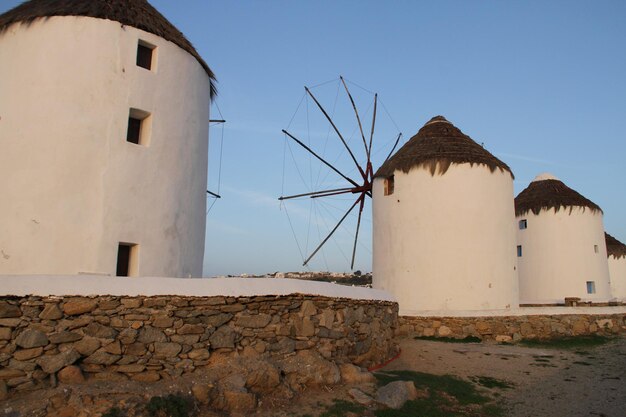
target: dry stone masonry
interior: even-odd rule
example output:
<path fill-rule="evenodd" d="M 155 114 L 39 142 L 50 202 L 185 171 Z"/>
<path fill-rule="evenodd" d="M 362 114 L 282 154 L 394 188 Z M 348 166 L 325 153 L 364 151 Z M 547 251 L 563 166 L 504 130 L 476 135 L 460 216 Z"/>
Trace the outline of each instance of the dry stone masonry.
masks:
<path fill-rule="evenodd" d="M 524 339 L 545 339 L 574 336 L 589 335 L 612 335 L 626 332 L 626 314 L 589 315 L 583 314 L 552 315 L 493 316 L 489 317 L 418 317 L 400 316 L 396 333 L 400 335 L 413 335 L 429 337 L 439 337 L 462 338 L 473 336 L 485 340 L 495 340 L 499 342 L 509 342 Z"/>
<path fill-rule="evenodd" d="M 206 367 L 213 355 L 240 357 L 260 355 L 280 363 L 281 373 L 292 388 L 325 378 L 321 383 L 337 383 L 340 378 L 339 364 L 367 366 L 383 362 L 397 354 L 397 346 L 393 340 L 397 317 L 398 305 L 392 302 L 343 299 L 317 296 L 293 295 L 287 296 L 225 297 L 218 296 L 206 297 L 171 296 L 139 297 L 102 296 L 98 297 L 0 297 L 0 397 L 13 390 L 21 391 L 42 388 L 58 382 L 81 382 L 85 379 L 153 381 L 175 377 Z M 267 382 L 268 374 L 278 377 L 278 372 L 263 372 L 260 365 L 257 374 L 249 375 L 244 382 L 251 386 L 264 386 L 256 378 Z M 303 363 L 314 362 L 318 375 L 302 375 Z"/>

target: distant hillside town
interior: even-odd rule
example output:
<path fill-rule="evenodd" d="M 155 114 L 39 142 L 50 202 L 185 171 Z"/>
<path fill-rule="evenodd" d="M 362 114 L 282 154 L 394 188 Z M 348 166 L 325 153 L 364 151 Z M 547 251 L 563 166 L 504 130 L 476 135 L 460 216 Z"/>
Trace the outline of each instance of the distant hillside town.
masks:
<path fill-rule="evenodd" d="M 217 278 L 276 278 L 280 279 L 284 278 L 337 283 L 337 284 L 354 286 L 371 287 L 372 281 L 372 272 L 363 273 L 359 270 L 352 273 L 321 271 L 289 272 L 276 272 L 258 275 L 244 273 L 239 275 L 234 275 L 220 276 Z"/>

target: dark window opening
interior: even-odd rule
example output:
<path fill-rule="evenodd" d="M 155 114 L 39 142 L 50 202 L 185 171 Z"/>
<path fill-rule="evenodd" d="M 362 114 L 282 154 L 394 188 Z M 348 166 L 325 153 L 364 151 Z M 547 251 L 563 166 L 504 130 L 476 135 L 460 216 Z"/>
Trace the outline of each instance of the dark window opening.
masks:
<path fill-rule="evenodd" d="M 594 294 L 596 293 L 595 282 L 593 281 L 588 281 L 586 282 L 587 292 L 589 294 Z"/>
<path fill-rule="evenodd" d="M 519 245 L 517 247 L 517 255 L 518 257 L 522 257 L 522 247 L 523 246 Z"/>
<path fill-rule="evenodd" d="M 145 146 L 149 145 L 151 133 L 151 114 L 143 110 L 132 108 L 129 111 L 127 135 L 126 140 L 131 143 Z"/>
<path fill-rule="evenodd" d="M 527 219 L 524 219 L 519 221 L 519 229 L 527 229 Z"/>
<path fill-rule="evenodd" d="M 385 196 L 394 194 L 395 182 L 395 180 L 393 175 L 385 179 L 384 186 L 384 194 Z"/>
<path fill-rule="evenodd" d="M 151 70 L 152 66 L 153 47 L 140 43 L 139 42 L 137 52 L 137 58 L 136 62 L 137 66 L 142 67 L 146 69 Z"/>
<path fill-rule="evenodd" d="M 140 143 L 141 132 L 141 128 L 142 120 L 131 116 L 128 121 L 127 141 L 136 144 Z"/>
<path fill-rule="evenodd" d="M 120 243 L 118 247 L 117 266 L 116 276 L 129 276 L 129 274 L 131 255 L 132 245 Z"/>

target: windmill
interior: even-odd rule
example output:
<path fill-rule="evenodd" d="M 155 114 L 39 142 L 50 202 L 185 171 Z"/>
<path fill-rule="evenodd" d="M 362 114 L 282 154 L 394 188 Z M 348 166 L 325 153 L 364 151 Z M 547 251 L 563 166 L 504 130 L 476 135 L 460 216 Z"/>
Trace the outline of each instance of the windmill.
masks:
<path fill-rule="evenodd" d="M 332 228 L 312 251 L 304 256 L 303 266 L 306 266 L 309 262 L 333 236 L 351 213 L 358 207 L 358 212 L 351 253 L 350 268 L 354 269 L 360 227 L 366 199 L 371 198 L 372 185 L 374 174 L 372 159 L 374 155 L 373 148 L 377 117 L 377 112 L 379 103 L 378 94 L 364 89 L 340 76 L 338 80 L 337 95 L 341 89 L 350 104 L 353 119 L 358 128 L 353 129 L 356 133 L 359 151 L 350 146 L 350 136 L 341 131 L 333 117 L 312 91 L 315 87 L 310 88 L 305 86 L 304 98 L 312 101 L 312 107 L 321 114 L 331 133 L 339 145 L 342 153 L 346 155 L 348 166 L 341 167 L 337 165 L 338 160 L 329 158 L 317 148 L 321 144 L 314 144 L 309 139 L 309 144 L 301 137 L 288 128 L 282 130 L 286 140 L 295 143 L 313 159 L 327 169 L 340 181 L 342 186 L 333 188 L 315 189 L 305 192 L 288 195 L 282 195 L 278 198 L 282 203 L 287 200 L 302 199 L 321 199 L 336 196 L 354 196 L 354 201 Z M 353 96 L 348 87 L 348 83 L 353 84 L 367 92 L 373 95 L 371 120 L 365 127 L 361 118 L 363 114 L 359 112 Z M 400 141 L 402 133 L 398 132 L 394 143 L 384 161 L 388 159 L 393 153 Z M 333 80 L 319 86 L 335 81 Z M 328 147 L 324 144 L 324 150 Z M 309 120 L 307 115 L 307 125 Z"/>

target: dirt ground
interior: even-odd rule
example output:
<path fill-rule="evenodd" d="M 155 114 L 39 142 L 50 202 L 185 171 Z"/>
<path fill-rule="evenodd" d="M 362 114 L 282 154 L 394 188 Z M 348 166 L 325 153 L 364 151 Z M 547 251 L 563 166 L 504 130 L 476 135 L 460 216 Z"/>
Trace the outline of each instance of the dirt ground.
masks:
<path fill-rule="evenodd" d="M 475 382 L 477 377 L 490 377 L 510 384 L 512 388 L 480 388 L 495 399 L 505 411 L 504 415 L 512 417 L 530 417 L 553 416 L 573 417 L 584 416 L 626 417 L 626 338 L 621 337 L 604 345 L 577 349 L 561 349 L 535 348 L 491 343 L 463 344 L 407 339 L 399 339 L 402 355 L 380 371 L 408 370 L 440 375 L 449 374 Z M 67 414 L 84 416 L 99 415 L 114 405 L 136 402 L 145 402 L 153 396 L 176 392 L 191 395 L 189 387 L 198 381 L 196 376 L 188 375 L 177 381 L 163 381 L 151 384 L 135 382 L 96 382 L 78 386 L 60 386 L 54 389 L 30 393 L 14 397 L 0 404 L 0 416 L 45 416 L 49 410 L 50 399 L 56 397 L 57 401 L 73 405 L 76 412 Z M 339 385 L 304 392 L 292 398 L 279 397 L 262 401 L 257 412 L 247 413 L 248 417 L 259 416 L 286 417 L 317 416 L 327 409 L 327 405 L 338 399 L 352 401 L 347 393 L 351 386 Z M 376 386 L 361 385 L 360 389 L 370 394 L 375 392 Z M 225 414 L 208 412 L 205 408 L 199 415 L 217 417 Z M 374 415 L 372 411 L 362 415 Z"/>
<path fill-rule="evenodd" d="M 570 349 L 565 350 L 492 344 L 461 344 L 405 339 L 400 341 L 402 355 L 382 370 L 411 370 L 441 375 L 448 374 L 470 379 L 477 376 L 485 376 L 507 381 L 513 384 L 513 388 L 491 390 L 493 395 L 499 396 L 507 416 L 516 417 L 561 416 L 566 417 L 591 416 L 626 417 L 626 338 L 622 337 L 603 345 L 590 348 Z"/>

